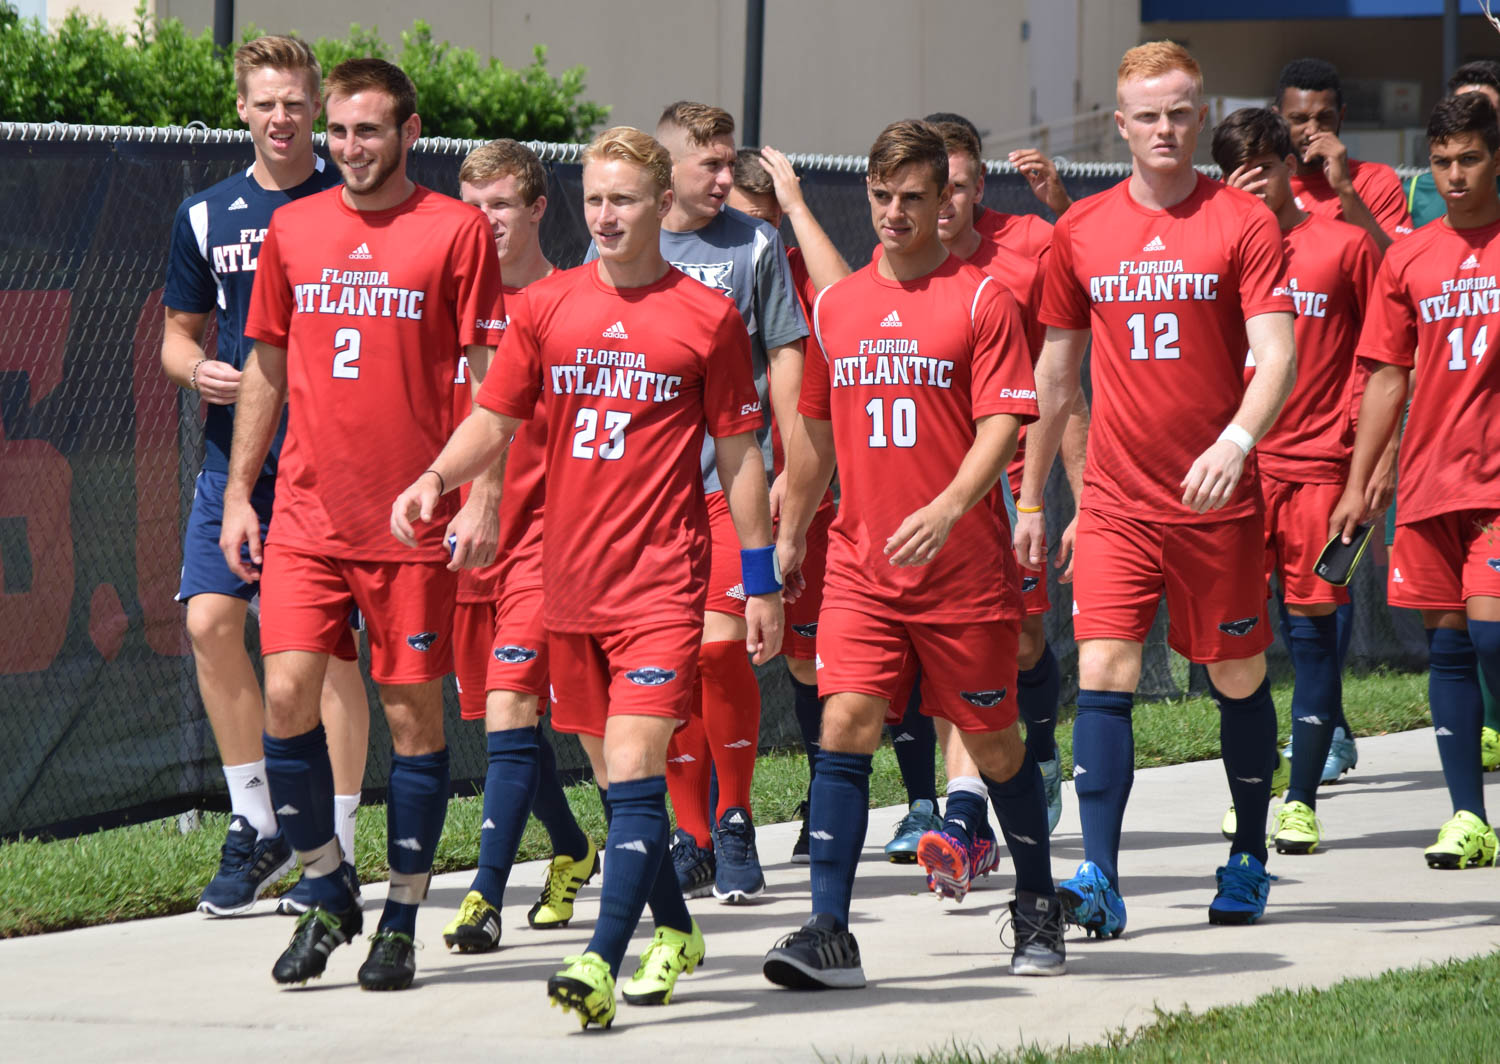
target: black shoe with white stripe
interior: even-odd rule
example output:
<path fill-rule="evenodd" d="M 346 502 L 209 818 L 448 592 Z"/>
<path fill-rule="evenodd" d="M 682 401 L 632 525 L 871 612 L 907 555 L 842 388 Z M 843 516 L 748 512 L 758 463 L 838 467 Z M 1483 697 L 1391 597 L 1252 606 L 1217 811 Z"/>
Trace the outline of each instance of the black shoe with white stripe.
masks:
<path fill-rule="evenodd" d="M 348 942 L 362 931 L 362 909 L 351 888 L 346 895 L 351 900 L 348 908 L 337 912 L 321 904 L 314 905 L 299 917 L 290 943 L 273 966 L 272 975 L 276 982 L 283 984 L 304 983 L 323 974 L 329 954 L 338 946 Z M 338 875 L 352 875 L 352 866 L 344 864 Z"/>
<path fill-rule="evenodd" d="M 832 915 L 821 913 L 812 916 L 802 928 L 786 936 L 766 955 L 763 971 L 768 980 L 778 985 L 796 989 L 854 989 L 866 986 L 857 940 Z"/>

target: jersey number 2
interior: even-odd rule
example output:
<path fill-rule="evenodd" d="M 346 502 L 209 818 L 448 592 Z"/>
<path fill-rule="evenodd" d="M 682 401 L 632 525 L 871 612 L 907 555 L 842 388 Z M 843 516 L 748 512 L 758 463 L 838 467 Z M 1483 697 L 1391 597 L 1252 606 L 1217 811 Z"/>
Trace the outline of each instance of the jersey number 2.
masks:
<path fill-rule="evenodd" d="M 1179 335 L 1179 323 L 1176 313 L 1160 313 L 1155 315 L 1153 323 L 1154 341 L 1154 357 L 1158 360 L 1172 360 L 1181 358 L 1178 345 Z M 1127 325 L 1131 333 L 1132 341 L 1129 357 L 1133 360 L 1146 360 L 1152 358 L 1152 352 L 1148 349 L 1144 314 L 1136 313 L 1127 318 Z"/>
<path fill-rule="evenodd" d="M 603 411 L 603 437 L 595 447 L 594 440 L 600 433 L 600 411 L 589 407 L 579 408 L 575 421 L 575 432 L 572 445 L 572 457 L 589 460 L 596 456 L 604 460 L 618 460 L 623 456 L 625 445 L 625 431 L 631 419 L 631 413 L 618 411 Z"/>
<path fill-rule="evenodd" d="M 332 377 L 339 379 L 358 379 L 360 375 L 358 361 L 361 351 L 361 335 L 358 329 L 347 327 L 339 329 L 335 335 L 335 356 L 332 369 Z"/>

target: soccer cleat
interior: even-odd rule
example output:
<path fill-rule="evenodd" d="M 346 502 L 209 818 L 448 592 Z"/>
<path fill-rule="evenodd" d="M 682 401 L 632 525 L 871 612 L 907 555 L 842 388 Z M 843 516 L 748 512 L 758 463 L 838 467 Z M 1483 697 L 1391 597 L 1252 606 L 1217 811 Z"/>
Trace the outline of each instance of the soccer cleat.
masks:
<path fill-rule="evenodd" d="M 941 830 L 942 821 L 936 814 L 935 802 L 925 799 L 917 799 L 911 803 L 907 814 L 898 822 L 893 837 L 883 849 L 889 861 L 896 863 L 913 863 L 918 860 L 917 849 L 921 838 L 926 832 Z"/>
<path fill-rule="evenodd" d="M 1481 734 L 1481 757 L 1483 770 L 1487 772 L 1500 770 L 1500 731 L 1490 727 L 1483 727 Z"/>
<path fill-rule="evenodd" d="M 1018 891 L 1016 899 L 1008 903 L 1009 921 L 1007 926 L 1015 935 L 1011 964 L 1011 973 L 1019 976 L 1057 976 L 1065 973 L 1065 920 L 1059 898 Z"/>
<path fill-rule="evenodd" d="M 281 915 L 297 916 L 307 911 L 313 903 L 310 880 L 303 874 L 288 892 L 278 897 L 276 912 Z M 362 903 L 362 897 L 357 887 L 357 876 L 351 863 L 343 862 L 348 870 L 346 874 L 347 878 L 355 883 L 354 898 L 356 903 Z"/>
<path fill-rule="evenodd" d="M 866 985 L 857 941 L 851 932 L 838 926 L 838 921 L 830 914 L 814 914 L 803 927 L 783 937 L 767 954 L 763 966 L 763 974 L 771 983 L 794 989 L 858 989 Z"/>
<path fill-rule="evenodd" d="M 235 816 L 231 820 L 221 852 L 218 870 L 201 895 L 197 910 L 216 917 L 239 915 L 249 911 L 263 892 L 295 864 L 295 856 L 281 831 L 263 840 L 245 817 Z"/>
<path fill-rule="evenodd" d="M 715 898 L 727 904 L 742 904 L 756 898 L 765 890 L 765 880 L 758 857 L 754 824 L 748 811 L 740 807 L 730 807 L 719 820 L 716 831 L 716 863 L 714 884 L 712 891 Z"/>
<path fill-rule="evenodd" d="M 479 891 L 471 890 L 464 897 L 457 915 L 444 929 L 443 940 L 448 947 L 462 953 L 478 953 L 490 951 L 498 947 L 501 934 L 500 912 Z"/>
<path fill-rule="evenodd" d="M 921 836 L 917 849 L 917 860 L 928 875 L 929 889 L 941 897 L 948 897 L 961 903 L 969 892 L 972 880 L 972 866 L 970 862 L 970 849 L 958 838 L 941 830 L 929 830 Z"/>
<path fill-rule="evenodd" d="M 716 859 L 714 850 L 698 846 L 692 835 L 684 829 L 679 828 L 674 831 L 670 845 L 670 853 L 680 888 L 685 898 L 694 898 L 706 896 L 714 890 L 716 879 Z"/>
<path fill-rule="evenodd" d="M 563 960 L 568 967 L 550 977 L 547 984 L 548 995 L 554 1006 L 561 1005 L 563 1012 L 578 1011 L 581 1028 L 585 1029 L 592 1023 L 606 1029 L 610 1027 L 616 1014 L 615 983 L 607 962 L 597 953 L 590 951 L 578 956 L 568 957 Z"/>
<path fill-rule="evenodd" d="M 635 973 L 622 987 L 622 995 L 626 1002 L 636 1005 L 665 1005 L 670 1003 L 679 975 L 692 973 L 704 960 L 706 948 L 699 925 L 693 920 L 690 935 L 667 927 L 658 927 L 649 946 L 643 954 Z"/>
<path fill-rule="evenodd" d="M 810 843 L 808 823 L 808 804 L 805 800 L 798 806 L 798 817 L 801 822 L 799 833 L 792 850 L 790 860 L 792 864 L 810 864 Z"/>
<path fill-rule="evenodd" d="M 356 904 L 338 913 L 316 905 L 299 917 L 290 943 L 273 966 L 272 974 L 275 981 L 282 984 L 303 983 L 324 973 L 328 956 L 334 948 L 349 941 L 362 930 L 362 909 Z"/>
<path fill-rule="evenodd" d="M 986 835 L 972 837 L 968 853 L 970 872 L 970 887 L 980 876 L 987 876 L 998 868 L 1000 861 L 1000 850 L 996 838 L 992 835 Z"/>
<path fill-rule="evenodd" d="M 1049 835 L 1054 831 L 1062 816 L 1062 799 L 1060 761 L 1055 755 L 1052 759 L 1038 763 L 1043 780 L 1047 803 Z"/>
<path fill-rule="evenodd" d="M 1320 784 L 1326 785 L 1337 782 L 1341 776 L 1357 767 L 1358 757 L 1355 739 L 1340 726 L 1334 729 L 1328 755 L 1321 775 Z"/>
<path fill-rule="evenodd" d="M 1058 894 L 1066 921 L 1082 928 L 1087 937 L 1103 938 L 1107 936 L 1117 939 L 1123 933 L 1127 920 L 1126 907 L 1122 897 L 1093 862 L 1085 861 L 1080 864 L 1073 877 L 1058 885 Z"/>
<path fill-rule="evenodd" d="M 1467 810 L 1461 810 L 1442 826 L 1436 842 L 1423 852 L 1429 867 L 1436 869 L 1461 869 L 1496 865 L 1497 855 L 1497 838 L 1493 829 L 1481 819 Z"/>
<path fill-rule="evenodd" d="M 1221 835 L 1228 841 L 1233 842 L 1237 831 L 1237 815 L 1235 806 L 1231 803 L 1221 823 Z"/>
<path fill-rule="evenodd" d="M 1216 870 L 1217 891 L 1208 911 L 1209 923 L 1221 925 L 1246 925 L 1255 923 L 1264 913 L 1271 881 L 1275 878 L 1267 873 L 1263 864 L 1250 853 L 1230 854 L 1229 863 Z"/>
<path fill-rule="evenodd" d="M 540 895 L 527 914 L 529 925 L 537 929 L 565 928 L 571 919 L 578 890 L 592 879 L 599 870 L 600 863 L 598 851 L 592 840 L 588 840 L 588 851 L 582 859 L 576 859 L 563 855 L 557 855 L 552 859 Z"/>
<path fill-rule="evenodd" d="M 1312 807 L 1297 801 L 1289 801 L 1280 806 L 1275 812 L 1271 836 L 1268 840 L 1280 854 L 1309 854 L 1315 852 L 1320 844 L 1322 827 Z"/>
<path fill-rule="evenodd" d="M 358 970 L 358 982 L 362 989 L 376 991 L 401 990 L 410 987 L 416 971 L 415 944 L 411 936 L 393 929 L 383 928 L 370 935 L 370 954 Z"/>
<path fill-rule="evenodd" d="M 1291 747 L 1289 743 L 1286 748 L 1278 752 L 1278 763 L 1272 774 L 1271 793 L 1273 798 L 1284 794 L 1290 784 L 1291 772 Z M 1237 817 L 1235 806 L 1231 804 L 1221 822 L 1221 833 L 1227 841 L 1233 842 L 1237 831 Z"/>

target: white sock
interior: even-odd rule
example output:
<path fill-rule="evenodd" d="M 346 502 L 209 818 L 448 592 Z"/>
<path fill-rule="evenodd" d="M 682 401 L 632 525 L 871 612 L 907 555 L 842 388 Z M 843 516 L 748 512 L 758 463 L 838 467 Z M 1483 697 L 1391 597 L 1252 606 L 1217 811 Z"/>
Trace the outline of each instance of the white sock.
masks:
<path fill-rule="evenodd" d="M 273 808 L 265 768 L 265 760 L 261 759 L 247 764 L 222 767 L 227 782 L 232 814 L 246 819 L 262 839 L 276 834 L 278 824 Z"/>
<path fill-rule="evenodd" d="M 344 861 L 354 864 L 354 841 L 357 809 L 360 801 L 360 793 L 349 795 L 335 795 L 334 801 L 335 830 L 342 850 Z"/>

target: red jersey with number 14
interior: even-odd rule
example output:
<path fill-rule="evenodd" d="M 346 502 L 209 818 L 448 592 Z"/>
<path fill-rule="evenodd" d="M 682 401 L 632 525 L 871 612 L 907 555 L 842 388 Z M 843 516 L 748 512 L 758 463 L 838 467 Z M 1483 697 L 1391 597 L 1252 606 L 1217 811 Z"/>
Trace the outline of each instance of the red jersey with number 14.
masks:
<path fill-rule="evenodd" d="M 1014 299 L 992 278 L 951 255 L 933 273 L 905 283 L 883 277 L 872 263 L 822 292 L 814 311 L 815 339 L 805 363 L 799 410 L 807 417 L 831 421 L 842 493 L 838 513 L 829 535 L 824 606 L 887 611 L 906 620 L 935 624 L 1020 618 L 1019 574 L 1000 489 L 996 488 L 958 520 L 935 559 L 923 566 L 893 567 L 883 548 L 907 516 L 931 503 L 949 485 L 974 442 L 977 418 L 1010 413 L 1026 423 L 1037 418 L 1035 386 L 1024 330 Z"/>
<path fill-rule="evenodd" d="M 1233 497 L 1223 508 L 1196 515 L 1182 503 L 1181 481 L 1236 413 L 1243 397 L 1247 318 L 1270 312 L 1293 313 L 1279 229 L 1273 214 L 1255 196 L 1200 175 L 1195 190 L 1177 205 L 1162 211 L 1139 205 L 1129 193 L 1129 180 L 1074 204 L 1054 228 L 1041 316 L 1045 325 L 1071 330 L 1092 329 L 1093 406 L 1081 507 L 1152 522 L 1216 522 L 1253 513 L 1260 505 L 1252 457 Z"/>
<path fill-rule="evenodd" d="M 452 384 L 464 345 L 496 346 L 503 334 L 505 313 L 498 260 L 489 226 L 477 208 L 419 186 L 402 204 L 384 211 L 358 211 L 344 203 L 342 186 L 283 205 L 273 216 L 261 250 L 245 334 L 287 351 L 288 431 L 278 471 L 276 505 L 269 535 L 275 542 L 320 556 L 375 561 L 448 561 L 443 531 L 456 510 L 456 499 L 445 499 L 432 521 L 416 528 L 420 549 L 414 552 L 394 539 L 389 529 L 390 504 L 439 454 L 453 428 Z"/>
<path fill-rule="evenodd" d="M 1500 221 L 1482 228 L 1455 230 L 1441 219 L 1391 245 L 1378 271 L 1372 303 L 1358 344 L 1360 358 L 1411 368 L 1415 351 L 1416 378 L 1399 454 L 1397 524 L 1411 524 L 1446 512 L 1500 507 L 1500 319 Z"/>
<path fill-rule="evenodd" d="M 548 423 L 545 486 L 546 529 L 542 545 L 545 620 L 548 629 L 566 632 L 616 632 L 658 625 L 702 623 L 708 584 L 709 528 L 699 460 L 705 427 L 716 438 L 759 429 L 763 416 L 752 376 L 748 335 L 734 302 L 673 268 L 652 285 L 616 290 L 601 280 L 597 261 L 532 283 L 511 318 L 502 346 L 476 400 L 479 405 L 515 418 L 530 419 L 542 399 Z"/>

